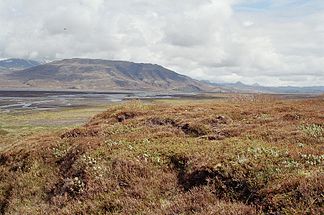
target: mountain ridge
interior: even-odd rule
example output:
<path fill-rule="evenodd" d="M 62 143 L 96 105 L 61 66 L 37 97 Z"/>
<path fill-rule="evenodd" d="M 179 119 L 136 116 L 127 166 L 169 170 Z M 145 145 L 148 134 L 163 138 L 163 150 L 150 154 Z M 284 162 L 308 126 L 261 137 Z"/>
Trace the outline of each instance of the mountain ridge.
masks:
<path fill-rule="evenodd" d="M 0 69 L 3 70 L 16 70 L 27 69 L 36 66 L 41 65 L 41 62 L 33 60 L 29 60 L 17 58 L 10 58 L 8 59 L 0 60 Z"/>
<path fill-rule="evenodd" d="M 324 86 L 308 86 L 304 87 L 290 86 L 264 86 L 257 83 L 256 83 L 252 85 L 245 84 L 239 81 L 240 82 L 232 83 L 216 83 L 204 80 L 203 83 L 204 82 L 214 86 L 226 88 L 227 89 L 234 92 L 249 93 L 268 93 L 283 94 L 287 93 L 288 94 L 301 94 L 305 93 L 308 94 L 319 94 L 324 93 Z"/>
<path fill-rule="evenodd" d="M 296 86 L 282 86 L 278 87 L 264 86 L 258 84 L 248 85 L 242 82 L 230 83 L 216 83 L 209 81 L 199 81 L 166 68 L 157 64 L 147 63 L 138 63 L 121 60 L 110 60 L 81 58 L 77 58 L 58 60 L 47 63 L 24 59 L 12 58 L 13 59 L 0 60 L 0 87 L 10 89 L 32 89 L 65 90 L 124 91 L 168 91 L 191 92 L 221 92 L 244 93 L 304 94 L 317 94 L 324 93 L 324 86 L 294 87 Z"/>
<path fill-rule="evenodd" d="M 5 76 L 9 81 L 13 81 L 22 87 L 58 89 L 95 90 L 150 90 L 179 91 L 184 92 L 207 91 L 219 89 L 184 75 L 179 74 L 171 70 L 157 64 L 141 63 L 136 63 L 127 61 L 78 58 L 59 60 L 18 71 L 11 72 Z"/>

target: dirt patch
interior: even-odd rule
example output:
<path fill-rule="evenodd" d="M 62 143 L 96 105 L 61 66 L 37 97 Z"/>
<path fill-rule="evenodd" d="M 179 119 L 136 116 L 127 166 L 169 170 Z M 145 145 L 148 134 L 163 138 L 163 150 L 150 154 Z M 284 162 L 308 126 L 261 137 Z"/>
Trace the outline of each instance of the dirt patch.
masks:
<path fill-rule="evenodd" d="M 221 115 L 218 116 L 211 120 L 211 124 L 214 126 L 222 125 L 226 124 L 230 124 L 232 121 L 233 120 L 229 117 Z"/>
<path fill-rule="evenodd" d="M 203 136 L 207 134 L 207 131 L 205 129 L 198 125 L 191 125 L 187 123 L 183 125 L 180 128 L 185 134 L 193 137 L 198 137 Z"/>
<path fill-rule="evenodd" d="M 201 188 L 197 188 L 192 190 L 189 192 L 185 192 L 178 195 L 176 199 L 172 202 L 170 206 L 163 210 L 163 212 L 157 214 L 173 215 L 176 214 L 198 214 L 202 215 L 205 214 L 212 215 L 210 214 L 233 215 L 255 215 L 259 214 L 255 207 L 246 205 L 242 203 L 232 202 L 229 204 L 217 199 L 212 192 L 208 189 Z"/>
<path fill-rule="evenodd" d="M 121 203 L 109 202 L 104 202 L 102 206 L 99 208 L 106 213 L 110 214 L 117 213 L 121 213 L 123 208 L 123 205 Z"/>
<path fill-rule="evenodd" d="M 206 186 L 210 186 L 214 190 L 214 194 L 221 199 L 233 201 L 239 201 L 244 203 L 255 204 L 259 202 L 260 198 L 258 194 L 259 189 L 255 188 L 248 183 L 245 179 L 236 178 L 228 174 L 225 174 L 222 172 L 209 167 L 202 167 L 196 170 L 192 171 L 188 171 L 188 165 L 189 159 L 185 157 L 178 156 L 174 156 L 170 158 L 171 163 L 176 170 L 178 174 L 178 183 L 185 191 L 189 191 L 196 187 Z"/>
<path fill-rule="evenodd" d="M 176 122 L 175 120 L 168 118 L 164 119 L 158 118 L 154 118 L 149 120 L 149 123 L 154 125 L 163 126 L 167 126 L 169 125 L 181 130 L 183 132 L 187 135 L 194 137 L 198 137 L 206 135 L 208 132 L 206 129 L 204 125 L 200 124 L 180 123 L 182 124 Z"/>
<path fill-rule="evenodd" d="M 283 107 L 278 107 L 274 108 L 276 111 L 281 113 L 286 112 L 292 112 L 296 111 L 296 108 L 289 106 L 281 106 Z"/>
<path fill-rule="evenodd" d="M 135 113 L 131 112 L 122 112 L 124 113 L 119 113 L 116 117 L 117 121 L 120 122 L 124 122 L 126 120 L 134 118 L 136 115 Z"/>
<path fill-rule="evenodd" d="M 8 159 L 8 157 L 6 155 L 0 154 L 0 166 L 3 165 L 5 165 Z"/>
<path fill-rule="evenodd" d="M 96 128 L 76 128 L 61 135 L 62 140 L 63 139 L 66 138 L 70 138 L 87 137 L 94 137 L 99 135 L 100 134 L 100 130 Z"/>
<path fill-rule="evenodd" d="M 287 114 L 283 116 L 283 120 L 290 121 L 300 120 L 301 118 L 302 117 L 298 114 Z"/>
<path fill-rule="evenodd" d="M 216 131 L 214 134 L 210 135 L 202 136 L 202 138 L 213 141 L 214 140 L 223 140 L 227 138 L 235 137 L 240 135 L 242 133 L 238 130 L 219 130 L 221 131 Z"/>
<path fill-rule="evenodd" d="M 13 186 L 11 185 L 9 185 L 2 194 L 2 196 L 0 196 L 0 214 L 5 214 L 7 209 L 8 208 L 10 203 L 10 199 L 12 195 L 13 190 Z"/>
<path fill-rule="evenodd" d="M 164 126 L 169 125 L 173 126 L 177 126 L 177 124 L 175 120 L 168 118 L 164 119 L 158 118 L 154 118 L 148 121 L 150 122 L 150 123 L 154 125 Z"/>
<path fill-rule="evenodd" d="M 181 155 L 174 155 L 170 157 L 171 164 L 174 166 L 172 167 L 174 167 L 180 171 L 180 172 L 185 171 L 185 170 L 187 167 L 187 163 L 189 159 L 189 158 L 186 157 Z"/>
<path fill-rule="evenodd" d="M 240 114 L 243 116 L 248 116 L 253 115 L 253 112 L 249 111 L 242 111 Z"/>
<path fill-rule="evenodd" d="M 211 170 L 207 168 L 205 169 L 203 169 L 195 171 L 191 173 L 187 174 L 183 177 L 182 185 L 186 191 L 187 191 L 195 187 L 206 185 L 216 176 L 216 173 Z"/>
<path fill-rule="evenodd" d="M 20 158 L 15 158 L 12 166 L 9 170 L 15 172 L 20 171 L 24 172 L 28 172 L 32 164 L 32 162 L 29 154 L 24 154 L 21 156 L 18 157 Z"/>

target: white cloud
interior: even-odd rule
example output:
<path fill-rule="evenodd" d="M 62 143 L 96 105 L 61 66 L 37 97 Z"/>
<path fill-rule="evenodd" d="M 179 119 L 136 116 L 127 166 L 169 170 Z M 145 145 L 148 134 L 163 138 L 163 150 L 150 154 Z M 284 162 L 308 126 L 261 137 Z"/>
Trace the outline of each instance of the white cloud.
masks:
<path fill-rule="evenodd" d="M 136 0 L 58 0 L 54 1 L 46 0 L 1 0 L 0 5 L 0 58 L 15 57 L 38 59 L 46 58 L 55 59 L 78 57 L 131 60 L 132 61 L 158 63 L 182 73 L 200 79 L 206 79 L 214 81 L 244 81 L 248 83 L 258 82 L 262 84 L 275 85 L 324 85 L 324 27 L 323 2 L 316 0 L 311 4 L 300 3 L 296 5 L 296 1 L 273 1 L 270 5 L 262 6 L 262 0 L 253 1 L 256 5 L 251 6 L 252 2 L 244 0 Z M 244 7 L 237 4 L 244 3 Z"/>

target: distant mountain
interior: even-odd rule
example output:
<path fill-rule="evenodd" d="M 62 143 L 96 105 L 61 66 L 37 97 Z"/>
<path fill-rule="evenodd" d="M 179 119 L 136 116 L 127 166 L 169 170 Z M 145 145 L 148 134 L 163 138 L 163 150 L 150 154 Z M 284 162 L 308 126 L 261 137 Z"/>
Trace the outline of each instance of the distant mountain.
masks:
<path fill-rule="evenodd" d="M 117 61 L 94 59 L 86 59 L 74 58 L 46 63 L 31 60 L 15 59 L 0 60 L 0 89 L 8 88 L 15 89 L 20 88 L 58 90 L 80 90 L 117 91 L 164 91 L 197 92 L 201 91 L 210 92 L 226 92 L 249 93 L 276 93 L 289 94 L 294 93 L 298 94 L 307 93 L 315 94 L 320 93 L 324 93 L 324 86 L 308 87 L 294 87 L 290 86 L 278 87 L 266 87 L 258 84 L 248 85 L 241 82 L 233 83 L 213 83 L 209 81 L 198 81 L 155 64 L 137 63 L 122 61 Z"/>
<path fill-rule="evenodd" d="M 25 87 L 53 89 L 65 89 L 88 90 L 168 90 L 185 92 L 202 91 L 208 91 L 218 89 L 207 84 L 190 78 L 186 76 L 182 75 L 158 65 L 152 64 L 137 63 L 122 61 L 116 61 L 93 59 L 65 59 L 67 60 L 56 61 L 7 74 L 6 77 L 9 82 L 15 82 L 15 86 L 19 81 L 20 88 Z M 0 86 L 6 84 L 0 81 Z"/>
<path fill-rule="evenodd" d="M 214 83 L 207 81 L 203 81 L 206 83 L 210 84 L 214 86 L 226 88 L 235 92 L 239 92 L 258 93 L 275 93 L 286 94 L 284 93 L 291 94 L 301 94 L 305 93 L 310 94 L 315 94 L 324 93 L 324 86 L 318 86 L 300 87 L 290 86 L 270 87 L 262 86 L 258 84 L 248 85 L 245 84 L 241 82 L 231 83 Z"/>
<path fill-rule="evenodd" d="M 295 93 L 299 94 L 302 93 L 308 93 L 315 94 L 324 93 L 324 86 L 319 86 L 301 87 L 288 86 L 284 86 L 282 87 L 263 87 L 263 89 L 268 90 L 274 93 Z"/>
<path fill-rule="evenodd" d="M 33 60 L 17 59 L 8 59 L 4 60 L 0 60 L 0 69 L 4 71 L 7 70 L 16 70 L 27 69 L 36 66 L 40 65 L 42 63 Z"/>

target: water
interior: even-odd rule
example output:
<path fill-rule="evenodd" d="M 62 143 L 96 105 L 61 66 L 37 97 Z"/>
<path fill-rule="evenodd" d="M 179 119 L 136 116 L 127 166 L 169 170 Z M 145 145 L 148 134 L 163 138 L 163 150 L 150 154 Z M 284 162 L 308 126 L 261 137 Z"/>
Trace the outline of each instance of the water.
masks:
<path fill-rule="evenodd" d="M 125 100 L 136 99 L 153 99 L 174 98 L 180 95 L 159 94 L 155 93 L 139 92 L 130 93 L 118 92 L 81 92 L 47 91 L 0 91 L 0 110 L 4 111 L 17 110 L 34 110 L 32 109 L 41 110 L 54 109 L 66 107 L 75 107 L 90 106 L 101 105 L 116 102 L 121 102 Z"/>

